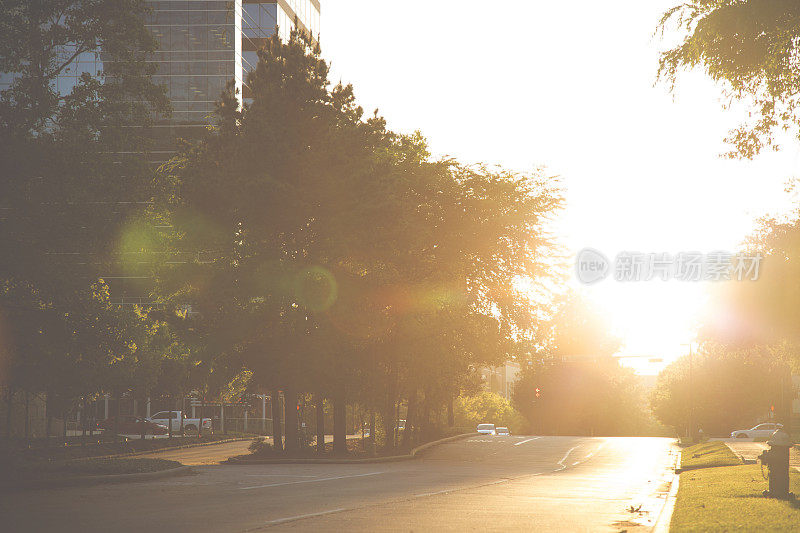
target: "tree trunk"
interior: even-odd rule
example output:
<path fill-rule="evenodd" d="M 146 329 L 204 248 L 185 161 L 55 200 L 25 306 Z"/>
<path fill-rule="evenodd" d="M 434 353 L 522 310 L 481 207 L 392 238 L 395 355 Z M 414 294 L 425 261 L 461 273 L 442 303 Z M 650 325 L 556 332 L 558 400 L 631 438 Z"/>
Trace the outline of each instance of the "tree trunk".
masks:
<path fill-rule="evenodd" d="M 168 440 L 172 440 L 173 435 L 172 424 L 172 413 L 171 410 L 168 416 Z M 173 405 L 171 402 L 171 394 L 170 396 L 170 401 L 168 405 Z"/>
<path fill-rule="evenodd" d="M 376 445 L 377 441 L 376 434 L 376 414 L 375 409 L 370 409 L 370 438 L 371 454 L 375 455 L 376 449 Z"/>
<path fill-rule="evenodd" d="M 297 394 L 293 388 L 288 388 L 284 391 L 285 419 L 285 423 L 286 443 L 285 448 L 287 452 L 293 452 L 298 450 L 298 429 L 297 402 L 298 398 Z"/>
<path fill-rule="evenodd" d="M 333 436 L 334 440 L 333 449 L 335 455 L 344 455 L 347 451 L 346 439 L 347 433 L 346 421 L 347 417 L 347 407 L 344 396 L 340 391 L 334 398 L 334 421 Z"/>
<path fill-rule="evenodd" d="M 202 431 L 204 414 L 205 400 L 203 395 L 201 400 L 200 411 L 200 415 L 198 421 L 198 439 L 202 439 Z M 181 412 L 181 417 L 183 416 Z"/>
<path fill-rule="evenodd" d="M 52 421 L 52 410 L 49 405 L 50 401 L 49 395 L 47 395 L 45 403 L 46 419 L 45 435 L 46 437 L 45 444 L 46 442 L 46 448 L 50 446 L 51 429 Z M 64 424 L 66 424 L 66 420 L 64 420 Z"/>
<path fill-rule="evenodd" d="M 324 422 L 325 418 L 324 413 L 324 399 L 323 394 L 317 393 L 315 398 L 316 408 L 316 446 L 318 454 L 323 454 L 325 451 L 325 433 Z"/>
<path fill-rule="evenodd" d="M 393 447 L 397 448 L 399 444 L 400 432 L 400 409 L 402 401 L 400 398 L 397 398 L 394 405 L 395 411 L 394 421 L 393 436 Z"/>
<path fill-rule="evenodd" d="M 141 440 L 145 440 L 147 431 L 145 421 L 142 415 L 140 423 L 141 427 L 140 430 L 140 434 Z M 146 404 L 147 398 L 147 394 L 145 394 L 141 403 L 143 409 Z M 138 412 L 133 414 L 136 416 L 139 416 Z"/>
<path fill-rule="evenodd" d="M 186 407 L 185 402 L 185 394 L 181 393 L 181 410 L 179 426 L 181 438 L 185 436 L 184 430 L 185 408 Z"/>
<path fill-rule="evenodd" d="M 417 399 L 417 392 L 413 388 L 409 395 L 408 402 L 407 416 L 403 433 L 402 444 L 402 448 L 411 448 L 413 443 L 412 438 L 413 440 L 412 434 L 415 422 Z"/>
<path fill-rule="evenodd" d="M 14 393 L 13 389 L 10 385 L 7 391 L 7 396 L 6 400 L 7 404 L 6 421 L 5 435 L 6 439 L 11 439 L 11 434 L 12 414 Z"/>
<path fill-rule="evenodd" d="M 447 419 L 448 427 L 452 428 L 455 426 L 454 417 L 454 402 L 455 398 L 451 397 L 447 404 Z"/>
<path fill-rule="evenodd" d="M 381 419 L 383 426 L 385 439 L 383 449 L 388 450 L 394 447 L 394 425 L 393 421 L 395 417 L 394 414 L 394 402 L 392 396 L 387 393 L 383 410 L 381 411 L 382 419 Z"/>
<path fill-rule="evenodd" d="M 283 451 L 282 416 L 282 412 L 280 396 L 280 393 L 277 389 L 271 392 L 271 403 L 273 434 L 273 446 L 275 450 Z"/>
<path fill-rule="evenodd" d="M 26 442 L 28 441 L 30 436 L 29 413 L 29 394 L 27 389 L 24 394 L 24 411 L 25 415 L 24 428 L 24 435 Z"/>
<path fill-rule="evenodd" d="M 115 411 L 113 427 L 113 434 L 114 442 L 117 443 L 118 441 L 118 427 L 120 415 L 121 407 L 121 393 L 118 392 L 115 396 L 116 403 L 115 407 Z"/>

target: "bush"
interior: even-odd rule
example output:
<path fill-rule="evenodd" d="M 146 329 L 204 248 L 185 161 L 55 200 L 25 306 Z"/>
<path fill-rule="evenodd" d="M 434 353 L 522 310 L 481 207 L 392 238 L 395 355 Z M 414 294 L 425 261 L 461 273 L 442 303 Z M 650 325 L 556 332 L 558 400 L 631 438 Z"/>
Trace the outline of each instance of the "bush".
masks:
<path fill-rule="evenodd" d="M 469 427 L 473 432 L 478 423 L 493 423 L 497 426 L 508 427 L 513 433 L 525 433 L 529 430 L 528 425 L 523 416 L 512 406 L 510 402 L 498 394 L 482 390 L 478 395 L 465 397 L 461 396 L 456 398 L 454 406 L 455 424 L 459 426 Z"/>
<path fill-rule="evenodd" d="M 254 439 L 251 443 L 248 448 L 251 453 L 257 455 L 271 452 L 273 448 L 272 444 L 265 441 L 265 439 L 259 437 Z"/>

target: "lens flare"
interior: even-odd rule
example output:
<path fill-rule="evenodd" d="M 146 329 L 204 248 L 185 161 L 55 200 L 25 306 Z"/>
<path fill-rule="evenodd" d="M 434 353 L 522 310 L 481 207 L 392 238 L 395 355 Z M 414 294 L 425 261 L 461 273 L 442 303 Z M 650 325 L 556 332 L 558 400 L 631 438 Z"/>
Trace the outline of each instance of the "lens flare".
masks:
<path fill-rule="evenodd" d="M 312 266 L 301 271 L 295 276 L 294 285 L 294 294 L 299 304 L 315 312 L 325 311 L 331 308 L 337 300 L 338 294 L 338 285 L 334 276 L 330 271 L 320 266 Z"/>

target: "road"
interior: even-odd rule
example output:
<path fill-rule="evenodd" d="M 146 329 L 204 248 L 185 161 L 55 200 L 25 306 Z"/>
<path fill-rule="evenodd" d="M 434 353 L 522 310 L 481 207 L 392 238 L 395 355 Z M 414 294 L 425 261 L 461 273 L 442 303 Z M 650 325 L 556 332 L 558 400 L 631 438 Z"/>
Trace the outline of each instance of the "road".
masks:
<path fill-rule="evenodd" d="M 0 529 L 11 531 L 179 531 L 196 532 L 275 530 L 318 531 L 462 531 L 467 530 L 648 531 L 661 510 L 675 458 L 671 440 L 650 438 L 526 437 L 474 437 L 434 447 L 417 460 L 380 464 L 219 465 L 195 467 L 197 474 L 146 482 L 28 491 L 4 495 L 0 504 Z"/>

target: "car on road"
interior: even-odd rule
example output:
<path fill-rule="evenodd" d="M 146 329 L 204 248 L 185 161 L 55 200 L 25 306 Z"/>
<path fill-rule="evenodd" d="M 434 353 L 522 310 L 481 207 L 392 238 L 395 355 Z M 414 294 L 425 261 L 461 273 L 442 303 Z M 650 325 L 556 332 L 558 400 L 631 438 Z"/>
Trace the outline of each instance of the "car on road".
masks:
<path fill-rule="evenodd" d="M 484 423 L 477 426 L 476 431 L 480 434 L 486 435 L 490 435 L 494 436 L 496 434 L 495 425 L 490 423 Z"/>
<path fill-rule="evenodd" d="M 497 427 L 495 431 L 497 436 L 511 436 L 510 430 L 506 427 Z"/>
<path fill-rule="evenodd" d="M 154 414 L 148 419 L 154 422 L 161 424 L 168 427 L 171 422 L 173 432 L 180 432 L 182 411 L 163 411 Z M 196 432 L 201 422 L 201 418 L 183 418 L 183 428 L 184 432 Z M 203 431 L 212 431 L 212 419 L 203 417 L 202 422 L 202 427 Z"/>
<path fill-rule="evenodd" d="M 771 436 L 777 429 L 781 429 L 783 425 L 779 423 L 763 423 L 746 430 L 736 430 L 731 433 L 731 438 L 766 438 Z"/>
<path fill-rule="evenodd" d="M 117 433 L 125 435 L 141 435 L 141 433 L 155 435 L 164 435 L 168 433 L 168 429 L 166 425 L 156 423 L 141 417 L 122 415 L 117 426 Z M 98 429 L 106 431 L 113 431 L 115 426 L 115 417 L 110 418 L 96 422 Z"/>

